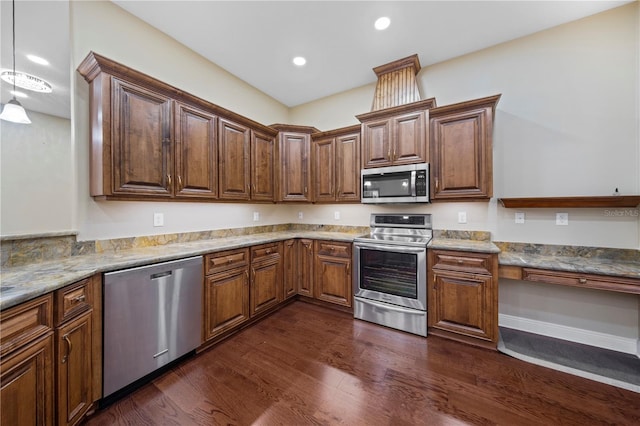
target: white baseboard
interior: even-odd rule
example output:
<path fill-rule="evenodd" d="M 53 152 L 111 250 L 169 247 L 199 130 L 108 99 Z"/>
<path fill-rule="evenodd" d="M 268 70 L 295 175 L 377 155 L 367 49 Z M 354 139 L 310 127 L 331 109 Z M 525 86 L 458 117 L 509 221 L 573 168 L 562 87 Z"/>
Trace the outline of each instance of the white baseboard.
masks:
<path fill-rule="evenodd" d="M 640 356 L 640 339 L 628 338 L 597 332 L 561 325 L 530 319 L 503 314 L 499 314 L 499 325 L 504 327 L 551 337 L 621 352 Z"/>

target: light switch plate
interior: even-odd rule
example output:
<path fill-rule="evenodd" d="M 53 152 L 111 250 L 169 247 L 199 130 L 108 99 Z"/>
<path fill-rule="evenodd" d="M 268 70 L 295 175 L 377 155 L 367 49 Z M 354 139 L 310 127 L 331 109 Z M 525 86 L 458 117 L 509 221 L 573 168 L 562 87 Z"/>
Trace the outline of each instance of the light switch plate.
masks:
<path fill-rule="evenodd" d="M 340 220 L 340 211 L 335 211 L 334 214 L 334 219 L 336 220 Z"/>
<path fill-rule="evenodd" d="M 467 223 L 467 216 L 466 212 L 458 212 L 458 223 L 462 224 Z"/>
<path fill-rule="evenodd" d="M 523 212 L 516 212 L 515 215 L 515 223 L 518 224 L 524 224 L 525 222 L 525 213 Z"/>
<path fill-rule="evenodd" d="M 257 212 L 253 212 L 253 221 L 259 221 L 260 219 L 260 213 L 256 211 Z"/>
<path fill-rule="evenodd" d="M 302 211 L 299 211 L 298 214 L 298 219 L 301 220 L 304 218 L 304 215 Z"/>
<path fill-rule="evenodd" d="M 568 213 L 556 213 L 556 225 L 559 225 L 564 226 L 568 225 Z"/>

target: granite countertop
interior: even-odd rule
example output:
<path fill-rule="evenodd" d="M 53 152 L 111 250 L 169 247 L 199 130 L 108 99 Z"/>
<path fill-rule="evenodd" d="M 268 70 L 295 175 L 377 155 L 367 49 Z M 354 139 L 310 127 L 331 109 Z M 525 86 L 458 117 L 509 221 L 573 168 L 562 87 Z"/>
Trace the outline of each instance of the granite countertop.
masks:
<path fill-rule="evenodd" d="M 579 256 L 564 256 L 502 251 L 499 255 L 499 264 L 502 266 L 514 266 L 568 272 L 583 273 L 640 279 L 640 262 L 634 260 L 616 259 L 599 258 Z"/>
<path fill-rule="evenodd" d="M 483 241 L 462 239 L 446 238 L 433 238 L 427 247 L 431 249 L 455 250 L 484 253 L 500 253 L 500 249 L 496 245 L 489 241 Z"/>
<path fill-rule="evenodd" d="M 231 237 L 172 244 L 69 257 L 50 261 L 34 263 L 21 266 L 3 268 L 0 274 L 0 311 L 35 298 L 96 274 L 168 261 L 226 250 L 251 246 L 294 238 L 303 238 L 352 242 L 358 235 L 353 233 L 318 231 L 284 231 Z"/>

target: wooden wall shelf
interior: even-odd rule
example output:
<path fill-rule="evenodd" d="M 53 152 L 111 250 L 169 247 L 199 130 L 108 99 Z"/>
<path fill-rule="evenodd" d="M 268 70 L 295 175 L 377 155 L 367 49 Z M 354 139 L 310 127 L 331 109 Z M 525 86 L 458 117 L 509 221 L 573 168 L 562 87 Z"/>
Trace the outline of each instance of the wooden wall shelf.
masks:
<path fill-rule="evenodd" d="M 553 208 L 557 207 L 568 208 L 604 208 L 609 207 L 614 208 L 636 208 L 640 203 L 640 195 L 634 195 L 632 196 L 588 196 L 566 197 L 546 197 L 524 198 L 499 198 L 498 201 L 506 208 Z"/>

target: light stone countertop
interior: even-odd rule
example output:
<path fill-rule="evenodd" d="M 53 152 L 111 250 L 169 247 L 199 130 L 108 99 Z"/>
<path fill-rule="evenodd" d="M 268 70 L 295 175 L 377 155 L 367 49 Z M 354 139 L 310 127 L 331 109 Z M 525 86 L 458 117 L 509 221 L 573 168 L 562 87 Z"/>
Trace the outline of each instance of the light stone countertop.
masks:
<path fill-rule="evenodd" d="M 500 249 L 496 245 L 489 241 L 482 241 L 461 239 L 445 238 L 434 238 L 429 242 L 428 248 L 433 249 L 466 251 L 470 252 L 487 253 L 500 253 Z"/>
<path fill-rule="evenodd" d="M 519 252 L 506 252 L 504 251 L 499 254 L 499 264 L 502 266 L 514 266 L 541 269 L 568 272 L 583 273 L 640 279 L 640 262 L 632 260 L 597 258 L 577 256 L 557 256 L 538 254 L 534 254 Z"/>
<path fill-rule="evenodd" d="M 330 240 L 352 242 L 358 234 L 350 233 L 317 231 L 284 231 L 240 236 L 139 248 L 69 257 L 52 261 L 34 263 L 22 266 L 3 268 L 0 272 L 0 310 L 6 309 L 96 274 L 147 265 L 232 249 L 246 247 L 295 238 L 306 238 L 318 240 Z"/>

